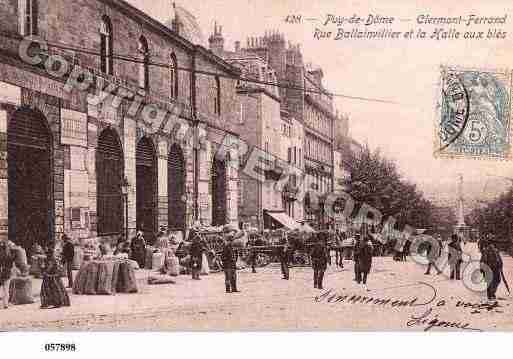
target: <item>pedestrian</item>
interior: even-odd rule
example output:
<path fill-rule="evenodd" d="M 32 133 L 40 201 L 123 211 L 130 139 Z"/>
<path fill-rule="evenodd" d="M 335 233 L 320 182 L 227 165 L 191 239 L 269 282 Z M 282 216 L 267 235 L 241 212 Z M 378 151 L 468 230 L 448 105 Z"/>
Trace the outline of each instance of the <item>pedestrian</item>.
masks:
<path fill-rule="evenodd" d="M 57 308 L 63 306 L 70 306 L 70 299 L 64 287 L 61 277 L 61 269 L 55 257 L 55 253 L 54 246 L 51 244 L 47 251 L 46 256 L 45 265 L 43 271 L 43 279 L 40 292 L 41 302 L 41 309 L 50 307 Z"/>
<path fill-rule="evenodd" d="M 226 293 L 235 293 L 240 292 L 237 288 L 236 263 L 237 259 L 236 253 L 233 249 L 232 244 L 233 237 L 231 234 L 227 234 L 224 241 L 221 259 L 225 276 L 225 283 Z"/>
<path fill-rule="evenodd" d="M 202 275 L 209 275 L 210 273 L 210 268 L 208 259 L 208 255 L 211 251 L 208 244 L 205 240 L 201 240 L 200 242 L 202 246 L 201 270 L 200 273 Z"/>
<path fill-rule="evenodd" d="M 68 288 L 73 288 L 73 272 L 72 274 L 73 267 L 73 263 L 75 250 L 74 246 L 69 237 L 65 233 L 62 236 L 63 241 L 62 256 L 61 260 L 66 272 L 68 281 Z"/>
<path fill-rule="evenodd" d="M 407 238 L 403 246 L 403 249 L 401 255 L 401 259 L 402 261 L 406 261 L 407 260 L 407 256 L 411 255 L 410 254 L 411 240 L 408 238 Z"/>
<path fill-rule="evenodd" d="M 15 257 L 14 253 L 12 250 L 10 242 L 6 239 L 0 239 L 0 285 L 2 292 L 3 308 L 6 309 L 8 308 L 9 300 L 9 289 L 12 272 L 13 265 Z"/>
<path fill-rule="evenodd" d="M 362 282 L 361 281 L 361 272 L 359 268 L 359 258 L 361 242 L 360 239 L 360 234 L 355 234 L 355 240 L 354 244 L 353 253 L 354 268 L 355 276 L 354 280 L 358 283 Z"/>
<path fill-rule="evenodd" d="M 461 265 L 462 259 L 462 250 L 459 237 L 455 234 L 451 235 L 451 240 L 448 246 L 449 250 L 448 263 L 450 267 L 450 279 L 452 280 L 457 279 L 455 280 L 460 280 Z"/>
<path fill-rule="evenodd" d="M 373 250 L 373 246 L 369 235 L 361 243 L 359 247 L 358 260 L 358 269 L 359 273 L 357 278 L 360 279 L 363 284 L 365 289 L 369 290 L 367 286 L 367 281 L 368 275 L 371 269 L 372 263 Z M 360 284 L 360 280 L 357 280 L 357 283 Z"/>
<path fill-rule="evenodd" d="M 144 268 L 145 264 L 146 254 L 146 243 L 142 231 L 138 231 L 136 235 L 132 240 L 130 250 L 131 248 L 131 259 L 136 261 L 141 269 Z"/>
<path fill-rule="evenodd" d="M 314 273 L 314 288 L 323 289 L 323 283 L 324 273 L 327 268 L 328 258 L 328 252 L 326 247 L 326 243 L 321 239 L 322 237 L 318 235 L 317 241 L 314 245 L 310 254 Z"/>
<path fill-rule="evenodd" d="M 347 237 L 345 232 L 340 232 L 338 238 L 337 248 L 336 252 L 337 256 L 337 266 L 343 269 L 344 268 L 343 261 L 344 253 L 344 249 L 343 244 Z"/>
<path fill-rule="evenodd" d="M 498 287 L 501 282 L 501 278 L 503 269 L 503 262 L 500 253 L 492 242 L 486 240 L 481 247 L 481 268 L 484 273 L 489 273 L 488 277 L 485 274 L 485 279 L 487 282 L 487 296 L 488 300 L 496 300 L 496 292 Z"/>
<path fill-rule="evenodd" d="M 436 261 L 441 257 L 442 253 L 443 244 L 439 235 L 438 234 L 432 243 L 429 239 L 426 243 L 426 248 L 427 252 L 426 255 L 428 262 L 427 271 L 426 269 L 425 275 L 430 275 L 431 268 L 433 267 L 437 270 L 437 274 L 440 275 L 442 272 L 437 265 Z"/>
<path fill-rule="evenodd" d="M 249 250 L 250 248 L 249 255 L 249 263 L 251 267 L 252 273 L 257 273 L 256 270 L 256 260 L 257 256 L 256 241 L 253 235 L 251 235 L 250 239 L 248 242 Z"/>
<path fill-rule="evenodd" d="M 282 279 L 287 280 L 289 280 L 290 271 L 289 269 L 290 255 L 291 257 L 290 250 L 290 244 L 289 244 L 287 239 L 284 239 L 283 243 L 282 244 L 279 249 L 279 255 L 280 263 L 281 267 Z"/>
<path fill-rule="evenodd" d="M 195 280 L 201 280 L 200 275 L 201 270 L 202 262 L 203 247 L 201 243 L 201 239 L 198 233 L 194 233 L 192 237 L 192 242 L 190 248 L 191 269 L 192 279 Z"/>

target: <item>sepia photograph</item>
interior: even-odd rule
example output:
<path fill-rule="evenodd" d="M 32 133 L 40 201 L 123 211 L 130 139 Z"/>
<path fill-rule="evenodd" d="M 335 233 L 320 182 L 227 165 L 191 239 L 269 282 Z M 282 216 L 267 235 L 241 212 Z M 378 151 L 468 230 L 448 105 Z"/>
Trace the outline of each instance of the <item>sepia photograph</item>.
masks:
<path fill-rule="evenodd" d="M 508 332 L 513 330 L 513 172 L 512 160 L 513 4 L 506 1 L 419 1 L 191 0 L 0 0 L 0 331 L 8 333 L 85 332 L 365 332 L 447 333 Z M 45 342 L 42 352 L 75 352 L 74 342 Z"/>

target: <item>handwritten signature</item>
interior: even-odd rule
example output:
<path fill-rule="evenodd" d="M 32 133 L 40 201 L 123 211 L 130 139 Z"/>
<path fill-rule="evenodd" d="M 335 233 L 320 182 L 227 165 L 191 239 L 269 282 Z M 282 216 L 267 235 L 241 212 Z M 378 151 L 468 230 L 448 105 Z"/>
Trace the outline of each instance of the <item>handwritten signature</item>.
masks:
<path fill-rule="evenodd" d="M 449 328 L 465 330 L 476 331 L 483 331 L 480 329 L 470 327 L 470 323 L 452 322 L 448 321 L 439 319 L 438 314 L 433 314 L 433 308 L 428 308 L 424 313 L 419 316 L 412 315 L 410 318 L 412 319 L 405 324 L 409 327 L 416 326 L 421 326 L 425 325 L 424 331 L 426 332 L 435 327 L 445 328 Z"/>

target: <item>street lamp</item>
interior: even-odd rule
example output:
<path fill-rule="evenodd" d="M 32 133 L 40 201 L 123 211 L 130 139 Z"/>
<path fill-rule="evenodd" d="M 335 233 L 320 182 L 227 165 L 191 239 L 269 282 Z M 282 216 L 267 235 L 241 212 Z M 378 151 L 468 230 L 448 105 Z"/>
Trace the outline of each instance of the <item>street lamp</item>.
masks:
<path fill-rule="evenodd" d="M 121 184 L 121 189 L 125 205 L 125 241 L 129 240 L 128 239 L 128 192 L 130 185 L 127 178 L 128 177 L 124 177 Z"/>

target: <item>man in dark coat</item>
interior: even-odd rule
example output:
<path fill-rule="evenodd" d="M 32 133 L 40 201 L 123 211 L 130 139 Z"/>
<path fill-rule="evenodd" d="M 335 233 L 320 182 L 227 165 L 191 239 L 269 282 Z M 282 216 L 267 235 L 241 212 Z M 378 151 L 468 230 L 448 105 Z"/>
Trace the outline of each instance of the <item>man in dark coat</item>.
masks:
<path fill-rule="evenodd" d="M 491 278 L 485 278 L 487 281 L 487 296 L 488 300 L 496 300 L 496 292 L 499 285 L 501 281 L 501 276 L 503 268 L 503 262 L 499 252 L 495 246 L 492 242 L 485 241 L 481 246 L 481 263 L 482 269 L 484 273 L 490 273 L 487 275 Z"/>
<path fill-rule="evenodd" d="M 63 239 L 62 256 L 61 260 L 64 267 L 66 271 L 68 280 L 68 288 L 73 288 L 73 274 L 72 274 L 74 255 L 74 246 L 69 237 L 65 234 L 63 234 L 62 239 Z"/>
<path fill-rule="evenodd" d="M 249 263 L 251 267 L 252 271 L 252 273 L 257 273 L 256 270 L 256 261 L 258 252 L 256 248 L 256 242 L 255 238 L 250 238 L 248 242 L 248 246 L 250 250 L 249 257 Z"/>
<path fill-rule="evenodd" d="M 279 249 L 279 255 L 280 263 L 281 267 L 282 279 L 289 280 L 290 273 L 289 266 L 290 259 L 291 255 L 290 250 L 290 245 L 287 239 L 285 239 Z"/>
<path fill-rule="evenodd" d="M 196 280 L 200 280 L 200 274 L 202 261 L 203 247 L 200 240 L 200 236 L 196 233 L 192 236 L 192 242 L 190 247 L 191 267 L 192 279 Z"/>
<path fill-rule="evenodd" d="M 361 272 L 359 269 L 359 258 L 361 242 L 360 239 L 360 234 L 356 234 L 355 236 L 355 240 L 354 244 L 353 253 L 354 268 L 355 276 L 354 280 L 358 283 L 362 282 L 361 281 Z"/>
<path fill-rule="evenodd" d="M 312 262 L 312 266 L 314 271 L 314 288 L 323 289 L 323 283 L 324 273 L 327 268 L 328 258 L 328 252 L 326 247 L 326 243 L 320 238 L 318 237 L 317 241 L 314 245 L 312 250 L 310 254 Z"/>
<path fill-rule="evenodd" d="M 441 257 L 442 253 L 443 244 L 439 235 L 435 238 L 435 243 L 432 243 L 428 241 L 426 246 L 427 254 L 428 266 L 425 275 L 430 275 L 431 267 L 434 266 L 437 271 L 437 274 L 441 274 L 442 272 L 438 267 L 435 262 Z"/>
<path fill-rule="evenodd" d="M 358 262 L 358 270 L 359 272 L 357 277 L 357 281 L 359 284 L 361 279 L 365 288 L 367 289 L 367 278 L 370 271 L 372 265 L 372 261 L 373 247 L 369 237 L 368 237 L 359 244 Z"/>
<path fill-rule="evenodd" d="M 236 262 L 237 258 L 236 253 L 233 249 L 232 244 L 233 237 L 231 235 L 227 235 L 224 243 L 223 250 L 221 256 L 222 263 L 225 276 L 225 281 L 226 293 L 235 293 L 240 291 L 237 288 Z"/>
<path fill-rule="evenodd" d="M 460 240 L 456 234 L 451 235 L 451 241 L 448 245 L 449 251 L 448 263 L 450 267 L 450 279 L 453 280 L 453 279 L 460 280 L 461 265 L 462 259 L 462 250 Z"/>

